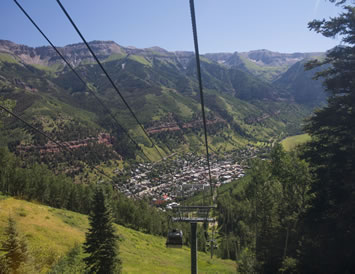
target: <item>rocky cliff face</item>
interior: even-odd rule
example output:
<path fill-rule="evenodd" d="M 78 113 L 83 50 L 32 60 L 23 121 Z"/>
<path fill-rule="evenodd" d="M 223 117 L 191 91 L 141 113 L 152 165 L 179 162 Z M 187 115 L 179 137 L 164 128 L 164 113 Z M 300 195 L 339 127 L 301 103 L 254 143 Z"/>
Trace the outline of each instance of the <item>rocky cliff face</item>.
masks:
<path fill-rule="evenodd" d="M 197 120 L 192 122 L 180 124 L 173 120 L 172 120 L 168 122 L 160 122 L 160 121 L 148 128 L 145 130 L 150 134 L 155 134 L 163 132 L 167 132 L 182 131 L 185 129 L 196 128 L 200 129 L 204 126 L 202 120 Z M 206 124 L 208 125 L 223 124 L 227 124 L 227 123 L 224 119 L 217 117 L 212 120 L 206 120 Z"/>
<path fill-rule="evenodd" d="M 290 54 L 274 52 L 265 49 L 239 53 L 238 52 L 230 53 L 210 53 L 203 55 L 210 60 L 231 67 L 236 67 L 240 68 L 244 66 L 243 57 L 259 66 L 290 66 L 303 59 L 322 55 L 322 53 L 294 53 Z M 194 56 L 194 52 L 184 51 L 169 52 L 159 47 L 154 47 L 142 49 L 131 47 L 123 47 L 112 41 L 93 41 L 89 43 L 93 50 L 100 60 L 104 60 L 113 54 L 132 55 L 144 56 L 148 61 L 154 58 L 164 60 L 168 60 L 180 63 L 185 68 Z M 23 45 L 16 44 L 10 41 L 4 40 L 0 40 L 0 52 L 6 53 L 14 56 L 27 64 L 52 65 L 56 63 L 62 63 L 62 60 L 50 46 L 45 46 L 34 48 Z M 84 61 L 87 62 L 94 61 L 90 53 L 83 43 L 77 43 L 58 48 L 63 55 L 75 66 Z"/>
<path fill-rule="evenodd" d="M 4 40 L 0 40 L 0 52 L 10 54 L 26 64 L 52 65 L 58 63 L 62 63 L 61 59 L 53 49 L 49 46 L 45 46 L 34 48 L 23 45 L 16 44 L 12 42 Z M 77 65 L 84 61 L 95 61 L 83 43 L 77 43 L 79 44 L 74 44 L 63 47 L 58 47 L 58 49 L 69 61 L 73 65 Z M 124 48 L 112 41 L 93 41 L 89 44 L 100 59 L 104 59 L 113 54 L 125 54 Z"/>
<path fill-rule="evenodd" d="M 60 142 L 60 144 L 72 150 L 75 150 L 82 147 L 87 147 L 91 143 L 103 144 L 108 147 L 112 147 L 112 144 L 113 138 L 110 134 L 106 133 L 101 133 L 96 137 L 91 137 L 80 140 L 76 140 L 65 142 Z M 62 151 L 62 149 L 58 145 L 51 142 L 49 142 L 43 146 L 27 145 L 18 145 L 17 147 L 17 151 L 21 153 L 25 153 L 31 150 L 36 150 L 40 152 L 40 154 L 51 153 L 58 153 Z"/>
<path fill-rule="evenodd" d="M 183 51 L 169 52 L 159 47 L 154 47 L 143 49 L 132 47 L 123 47 L 112 41 L 91 41 L 89 44 L 99 59 L 102 61 L 114 54 L 128 55 L 136 55 L 144 57 L 149 61 L 156 59 L 178 63 L 185 69 L 194 56 L 194 52 Z M 20 61 L 26 64 L 50 66 L 58 63 L 63 64 L 64 63 L 58 54 L 49 46 L 45 46 L 33 48 L 28 46 L 18 44 L 5 40 L 0 40 L 0 53 L 5 53 L 11 55 Z M 78 43 L 57 48 L 73 66 L 77 66 L 82 62 L 94 62 L 94 60 L 84 43 Z"/>

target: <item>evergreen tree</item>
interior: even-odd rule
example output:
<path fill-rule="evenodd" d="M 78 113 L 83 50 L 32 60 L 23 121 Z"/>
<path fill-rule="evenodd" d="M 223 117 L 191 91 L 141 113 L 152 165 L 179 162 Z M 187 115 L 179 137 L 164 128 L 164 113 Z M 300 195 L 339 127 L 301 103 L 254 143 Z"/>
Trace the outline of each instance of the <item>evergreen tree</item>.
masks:
<path fill-rule="evenodd" d="M 324 85 L 329 94 L 328 105 L 317 111 L 310 119 L 306 127 L 307 132 L 312 136 L 312 140 L 306 149 L 305 156 L 310 164 L 316 179 L 312 187 L 311 192 L 314 198 L 304 220 L 306 229 L 304 236 L 302 259 L 302 272 L 313 273 L 352 273 L 355 268 L 355 185 L 355 6 L 348 4 L 355 1 L 337 0 L 329 0 L 343 6 L 344 12 L 337 17 L 326 20 L 315 20 L 309 23 L 309 28 L 327 37 L 333 37 L 338 36 L 342 38 L 343 44 L 329 51 L 324 60 L 313 61 L 308 64 L 308 68 L 313 68 L 322 65 L 326 65 L 326 69 L 319 73 L 316 77 L 324 77 Z"/>
<path fill-rule="evenodd" d="M 0 105 L 10 110 L 12 110 L 13 109 L 15 105 L 15 101 L 8 99 L 3 99 L 1 96 L 0 98 Z M 2 119 L 10 116 L 6 111 L 1 108 L 0 109 L 0 127 L 2 127 Z"/>
<path fill-rule="evenodd" d="M 84 244 L 84 249 L 88 256 L 84 260 L 87 266 L 89 273 L 100 273 L 104 274 L 121 272 L 121 262 L 118 256 L 117 238 L 114 233 L 113 220 L 111 210 L 105 200 L 105 195 L 102 189 L 98 187 L 95 191 L 93 199 L 92 208 L 89 217 L 90 226 L 89 230 L 86 234 L 86 241 Z"/>
<path fill-rule="evenodd" d="M 1 251 L 6 252 L 3 256 L 1 264 L 3 265 L 4 269 L 7 269 L 7 271 L 13 273 L 17 273 L 17 271 L 20 267 L 27 259 L 27 246 L 24 240 L 20 238 L 16 228 L 16 224 L 13 218 L 9 217 L 8 221 L 8 225 L 5 231 L 5 236 L 6 236 L 5 240 L 1 242 Z"/>
<path fill-rule="evenodd" d="M 12 110 L 16 104 L 14 100 L 4 99 L 1 96 L 0 98 L 0 105 L 10 110 Z M 10 117 L 10 113 L 9 115 L 4 109 L 0 108 L 0 130 L 3 126 L 3 121 L 6 117 Z M 6 146 L 7 142 L 8 142 L 7 138 L 2 134 L 0 134 L 0 146 Z"/>

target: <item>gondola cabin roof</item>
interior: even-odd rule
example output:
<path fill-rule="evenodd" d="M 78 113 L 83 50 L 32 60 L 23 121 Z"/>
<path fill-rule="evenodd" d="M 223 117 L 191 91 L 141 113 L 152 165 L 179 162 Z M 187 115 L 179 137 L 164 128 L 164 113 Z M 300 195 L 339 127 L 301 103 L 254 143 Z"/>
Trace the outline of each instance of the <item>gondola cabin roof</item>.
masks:
<path fill-rule="evenodd" d="M 166 243 L 166 247 L 171 248 L 180 248 L 182 247 L 183 239 L 183 232 L 180 230 L 174 229 L 170 231 L 169 230 Z"/>

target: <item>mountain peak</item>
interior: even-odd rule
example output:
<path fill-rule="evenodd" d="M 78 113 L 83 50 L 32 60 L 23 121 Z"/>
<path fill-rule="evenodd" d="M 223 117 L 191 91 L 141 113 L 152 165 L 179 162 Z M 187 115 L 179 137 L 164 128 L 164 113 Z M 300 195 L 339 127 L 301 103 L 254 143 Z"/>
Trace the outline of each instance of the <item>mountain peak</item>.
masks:
<path fill-rule="evenodd" d="M 162 48 L 157 46 L 152 46 L 154 47 L 145 48 L 145 50 L 148 50 L 160 53 L 169 53 L 168 51 Z"/>

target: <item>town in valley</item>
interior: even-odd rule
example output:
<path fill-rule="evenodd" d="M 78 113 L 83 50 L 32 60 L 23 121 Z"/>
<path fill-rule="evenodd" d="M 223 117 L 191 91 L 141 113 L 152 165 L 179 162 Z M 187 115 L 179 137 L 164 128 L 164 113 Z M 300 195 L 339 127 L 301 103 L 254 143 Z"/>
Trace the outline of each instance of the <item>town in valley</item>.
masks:
<path fill-rule="evenodd" d="M 147 198 L 151 200 L 153 204 L 160 207 L 165 205 L 168 209 L 173 205 L 179 204 L 177 202 L 194 195 L 202 191 L 207 191 L 210 187 L 208 168 L 206 157 L 191 153 L 181 155 L 174 154 L 173 157 L 166 158 L 162 161 L 155 163 L 140 163 L 133 166 L 129 171 L 117 169 L 114 171 L 118 177 L 123 178 L 117 185 L 118 189 L 127 196 L 138 198 Z M 252 146 L 248 146 L 245 149 L 222 155 L 212 155 L 210 161 L 210 167 L 213 186 L 217 188 L 223 184 L 227 184 L 244 176 L 247 168 L 247 159 L 253 158 L 257 153 L 260 154 L 260 149 Z"/>

